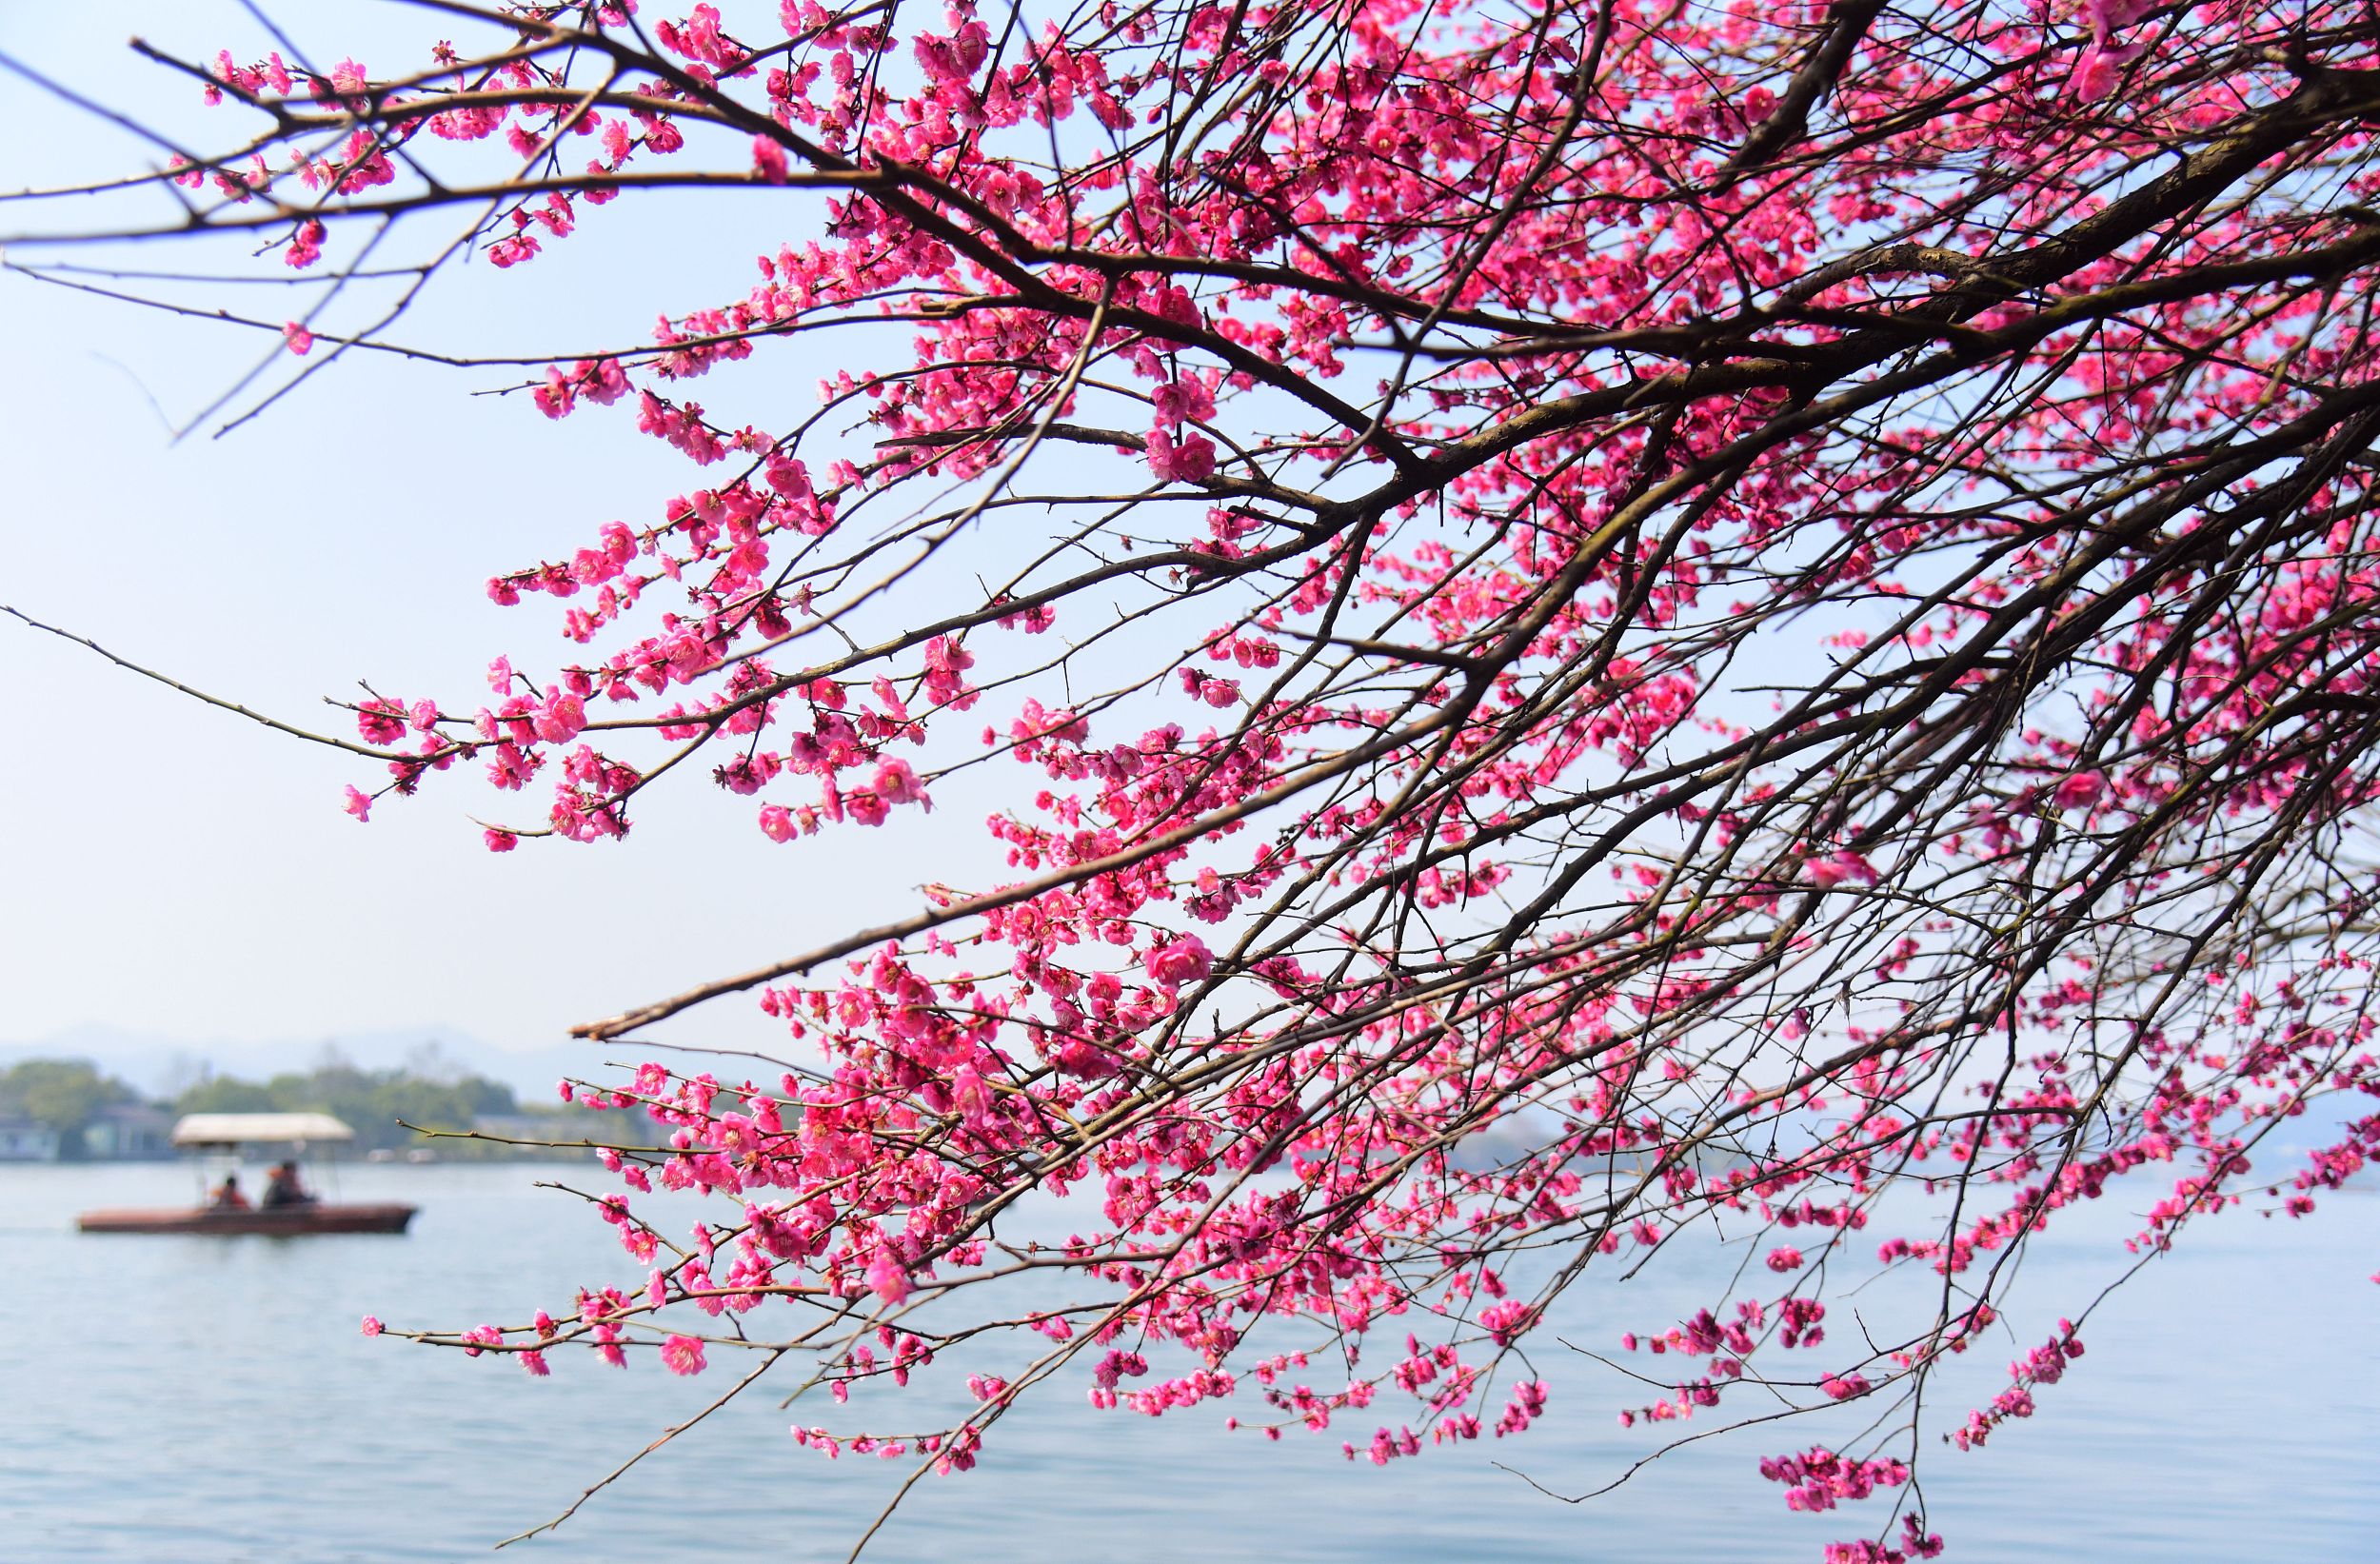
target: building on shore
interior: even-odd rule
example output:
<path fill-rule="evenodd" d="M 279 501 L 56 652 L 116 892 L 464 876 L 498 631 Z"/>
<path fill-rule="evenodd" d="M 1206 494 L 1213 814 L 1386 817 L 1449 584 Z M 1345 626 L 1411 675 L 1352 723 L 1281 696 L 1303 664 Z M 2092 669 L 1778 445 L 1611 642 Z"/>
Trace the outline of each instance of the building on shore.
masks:
<path fill-rule="evenodd" d="M 170 1139 L 175 1115 L 163 1108 L 140 1103 L 116 1103 L 102 1107 L 81 1132 L 84 1157 L 95 1159 L 169 1159 L 176 1155 Z"/>
<path fill-rule="evenodd" d="M 176 1155 L 169 1139 L 175 1117 L 166 1109 L 142 1103 L 114 1103 L 99 1108 L 80 1129 L 65 1135 L 52 1125 L 16 1111 L 0 1109 L 0 1161 L 52 1162 L 63 1160 L 165 1160 Z"/>
<path fill-rule="evenodd" d="M 21 1114 L 0 1111 L 0 1161 L 52 1161 L 58 1158 L 61 1141 L 58 1133 L 50 1126 Z"/>

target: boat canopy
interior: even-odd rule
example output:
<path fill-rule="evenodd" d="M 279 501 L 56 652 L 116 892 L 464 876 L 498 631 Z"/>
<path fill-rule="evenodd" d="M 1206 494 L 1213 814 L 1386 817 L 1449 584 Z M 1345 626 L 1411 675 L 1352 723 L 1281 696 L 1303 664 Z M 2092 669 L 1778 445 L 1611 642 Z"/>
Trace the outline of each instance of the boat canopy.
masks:
<path fill-rule="evenodd" d="M 353 1138 L 354 1131 L 340 1119 L 323 1113 L 226 1113 L 187 1115 L 177 1122 L 170 1138 L 176 1147 L 227 1146 L 253 1143 L 295 1143 L 346 1141 Z"/>

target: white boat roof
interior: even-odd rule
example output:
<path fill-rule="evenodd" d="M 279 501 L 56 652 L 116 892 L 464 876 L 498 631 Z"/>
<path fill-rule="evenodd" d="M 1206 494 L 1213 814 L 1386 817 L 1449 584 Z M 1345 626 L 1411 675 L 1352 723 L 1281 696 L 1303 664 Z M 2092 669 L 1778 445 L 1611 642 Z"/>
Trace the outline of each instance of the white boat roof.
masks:
<path fill-rule="evenodd" d="M 175 1124 L 170 1139 L 175 1146 L 211 1146 L 264 1142 L 324 1142 L 351 1140 L 354 1133 L 349 1126 L 330 1115 L 319 1113 L 219 1113 L 187 1115 Z"/>

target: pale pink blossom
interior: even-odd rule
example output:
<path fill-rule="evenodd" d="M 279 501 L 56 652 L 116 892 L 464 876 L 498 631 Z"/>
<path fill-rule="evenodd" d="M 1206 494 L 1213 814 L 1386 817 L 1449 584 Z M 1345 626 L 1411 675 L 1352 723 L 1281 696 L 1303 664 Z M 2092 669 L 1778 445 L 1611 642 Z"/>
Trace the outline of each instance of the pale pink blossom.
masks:
<path fill-rule="evenodd" d="M 2124 67 L 2139 56 L 2145 46 L 2135 45 L 2121 46 L 2095 42 L 2086 48 L 2069 80 L 2069 89 L 2077 103 L 2092 103 L 2102 99 L 2114 89 Z"/>
<path fill-rule="evenodd" d="M 893 1255 L 888 1245 L 880 1245 L 868 1260 L 864 1273 L 865 1285 L 887 1304 L 899 1304 L 909 1295 L 911 1284 L 907 1271 Z"/>
<path fill-rule="evenodd" d="M 2098 802 L 2107 793 L 2107 780 L 2103 774 L 2093 771 L 2071 775 L 2060 782 L 2053 793 L 2053 801 L 2060 809 L 2071 810 L 2085 809 Z"/>
<path fill-rule="evenodd" d="M 1847 850 L 1823 858 L 1810 860 L 1804 866 L 1805 877 L 1819 889 L 1829 889 L 1843 883 L 1874 884 L 1878 877 L 1873 865 L 1861 855 Z"/>
<path fill-rule="evenodd" d="M 1192 433 L 1177 439 L 1165 428 L 1160 426 L 1151 432 L 1148 442 L 1148 464 L 1153 474 L 1162 482 L 1200 483 L 1213 474 L 1216 465 L 1216 448 L 1213 442 L 1202 434 Z"/>
<path fill-rule="evenodd" d="M 926 796 L 917 782 L 909 764 L 902 760 L 891 759 L 883 762 L 878 766 L 873 779 L 873 790 L 889 803 L 898 804 L 924 802 Z"/>
<path fill-rule="evenodd" d="M 1144 960 L 1144 970 L 1153 981 L 1169 990 L 1206 980 L 1213 969 L 1213 956 L 1204 943 L 1196 934 L 1184 934 L 1148 953 Z"/>

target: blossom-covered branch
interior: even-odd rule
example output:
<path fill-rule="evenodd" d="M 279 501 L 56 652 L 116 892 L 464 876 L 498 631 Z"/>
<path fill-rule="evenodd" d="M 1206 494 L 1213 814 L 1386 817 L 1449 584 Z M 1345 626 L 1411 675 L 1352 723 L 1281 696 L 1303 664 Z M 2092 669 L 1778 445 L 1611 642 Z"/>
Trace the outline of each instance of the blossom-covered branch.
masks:
<path fill-rule="evenodd" d="M 1021 1372 L 971 1377 L 972 1416 L 919 1429 L 885 1396 L 797 1430 L 801 1442 L 962 1470 L 1017 1398 L 1082 1368 L 1094 1404 L 1157 1415 L 1231 1397 L 1260 1429 L 1348 1427 L 1371 1460 L 1526 1429 L 1556 1393 L 1538 1328 L 1561 1290 L 1689 1244 L 1741 1246 L 1749 1262 L 1707 1309 L 1601 1342 L 1640 1365 L 1602 1415 L 1656 1425 L 1873 1405 L 1862 1448 L 1770 1450 L 1758 1469 L 1800 1510 L 1885 1501 L 1830 1558 L 1874 1564 L 1939 1551 L 1909 1479 L 1932 1435 L 1979 1446 L 2082 1355 L 2078 1320 L 2033 1321 L 2002 1394 L 1937 1429 L 1929 1381 L 1984 1336 L 2029 1236 L 2142 1168 L 2166 1180 L 2134 1249 L 2246 1198 L 2301 1215 L 2380 1147 L 2366 1100 L 2297 1168 L 2266 1167 L 2258 1142 L 2326 1097 L 2370 1098 L 2380 547 L 2372 514 L 2380 23 L 2349 4 L 1458 4 L 759 7 L 657 18 L 613 4 L 431 8 L 480 37 L 387 73 L 223 56 L 181 64 L 227 115 L 224 148 L 89 194 L 174 204 L 88 230 L 30 225 L 10 264 L 50 282 L 214 315 L 206 282 L 89 256 L 237 234 L 326 289 L 301 319 L 233 313 L 295 356 L 376 349 L 501 370 L 523 356 L 406 336 L 411 302 L 476 251 L 517 285 L 554 246 L 600 246 L 652 188 L 764 208 L 785 234 L 738 298 L 673 300 L 650 341 L 569 345 L 511 386 L 546 417 L 614 420 L 684 453 L 691 485 L 488 582 L 498 603 L 551 598 L 572 649 L 537 669 L 498 659 L 486 701 L 373 695 L 354 709 L 388 796 L 486 780 L 520 804 L 487 845 L 621 838 L 656 790 L 717 784 L 769 854 L 827 831 L 925 832 L 934 798 L 986 798 L 1012 873 L 742 975 L 689 984 L 581 1031 L 607 1039 L 748 992 L 805 1056 L 780 1074 L 667 1066 L 566 1091 L 672 1126 L 670 1152 L 609 1154 L 625 1191 L 589 1197 L 640 1268 L 526 1324 L 417 1336 L 545 1365 L 566 1344 L 701 1373 L 711 1351 L 755 1349 L 833 1397 L 953 1374 L 991 1337 L 1041 1337 Z M 1086 1207 L 1061 1246 L 1003 1238 L 1002 1218 L 1050 1195 Z M 723 1198 L 682 1243 L 638 1214 L 655 1185 Z M 1857 1284 L 1868 1330 L 1828 1336 L 1828 1304 Z M 733 366 L 801 363 L 816 402 Z"/>

